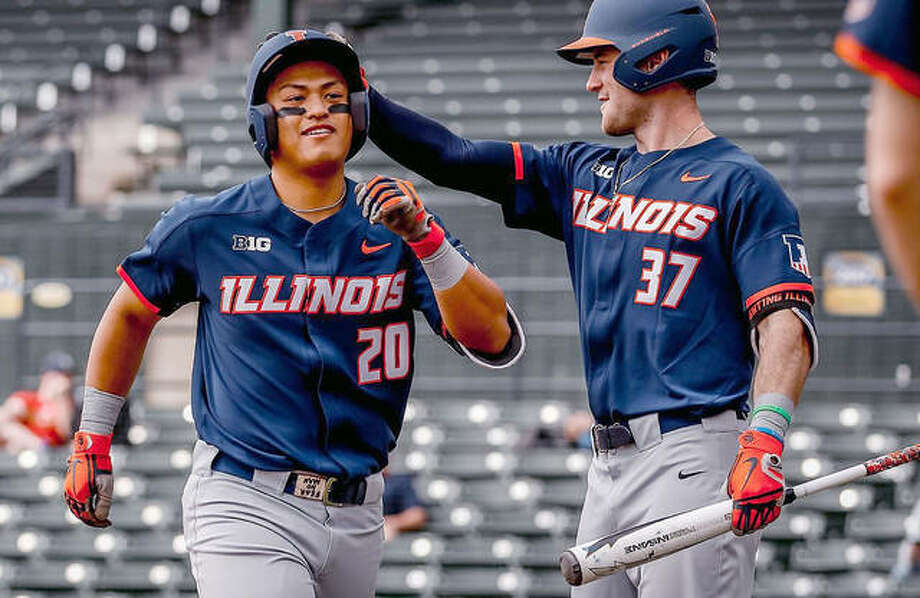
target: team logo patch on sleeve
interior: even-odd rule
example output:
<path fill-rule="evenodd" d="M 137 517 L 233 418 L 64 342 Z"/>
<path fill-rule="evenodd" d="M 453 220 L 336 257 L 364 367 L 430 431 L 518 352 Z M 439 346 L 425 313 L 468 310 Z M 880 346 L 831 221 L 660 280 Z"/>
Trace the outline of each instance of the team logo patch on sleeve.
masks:
<path fill-rule="evenodd" d="M 784 234 L 781 239 L 786 246 L 790 262 L 790 266 L 795 270 L 810 278 L 811 277 L 805 245 L 803 238 L 798 235 L 788 234 Z"/>

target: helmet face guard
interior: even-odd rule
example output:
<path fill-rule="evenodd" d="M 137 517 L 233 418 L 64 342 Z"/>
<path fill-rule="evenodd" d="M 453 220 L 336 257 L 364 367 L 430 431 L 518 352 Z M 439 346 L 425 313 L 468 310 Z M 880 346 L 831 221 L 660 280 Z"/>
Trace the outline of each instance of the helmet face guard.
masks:
<path fill-rule="evenodd" d="M 588 13 L 582 37 L 558 49 L 557 53 L 564 59 L 577 64 L 592 65 L 593 49 L 612 45 L 621 51 L 614 64 L 614 79 L 628 89 L 642 93 L 678 80 L 691 89 L 699 89 L 714 82 L 717 76 L 716 58 L 718 51 L 718 36 L 715 19 L 705 0 L 595 0 Z M 668 58 L 652 72 L 645 72 L 640 67 L 646 60 L 661 50 L 669 50 Z"/>
<path fill-rule="evenodd" d="M 271 153 L 278 145 L 277 123 L 278 113 L 266 100 L 266 93 L 270 83 L 279 72 L 291 65 L 308 61 L 320 61 L 329 63 L 340 71 L 347 85 L 349 102 L 347 110 L 333 106 L 332 112 L 349 111 L 352 118 L 352 140 L 346 160 L 354 156 L 366 142 L 369 118 L 369 107 L 358 58 L 353 49 L 342 38 L 310 29 L 289 31 L 273 35 L 260 45 L 252 61 L 247 82 L 247 92 L 249 133 L 257 152 L 270 167 L 272 162 Z"/>

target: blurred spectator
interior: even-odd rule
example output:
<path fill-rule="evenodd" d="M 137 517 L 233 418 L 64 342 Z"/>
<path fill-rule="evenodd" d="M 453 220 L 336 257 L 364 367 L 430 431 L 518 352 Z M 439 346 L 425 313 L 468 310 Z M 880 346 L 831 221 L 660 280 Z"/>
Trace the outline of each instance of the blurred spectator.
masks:
<path fill-rule="evenodd" d="M 413 476 L 409 474 L 391 474 L 387 468 L 383 472 L 385 480 L 385 489 L 383 497 L 384 526 L 385 540 L 391 540 L 400 533 L 406 531 L 415 531 L 424 528 L 427 521 L 427 511 L 418 497 L 413 487 Z"/>
<path fill-rule="evenodd" d="M 920 500 L 913 508 L 911 515 L 905 523 L 906 535 L 899 548 L 897 560 L 890 574 L 891 581 L 898 584 L 913 575 L 920 575 Z"/>
<path fill-rule="evenodd" d="M 535 429 L 528 439 L 524 442 L 524 446 L 537 447 L 562 447 L 591 449 L 591 430 L 594 424 L 593 416 L 587 410 L 576 410 L 566 416 L 561 425 L 543 425 Z"/>
<path fill-rule="evenodd" d="M 568 415 L 563 425 L 563 437 L 568 447 L 591 449 L 592 445 L 591 430 L 594 425 L 594 420 L 592 415 L 586 410 L 578 410 Z"/>
<path fill-rule="evenodd" d="M 42 363 L 40 381 L 37 389 L 15 391 L 0 407 L 0 447 L 9 452 L 17 452 L 27 449 L 37 449 L 47 446 L 59 446 L 67 444 L 72 437 L 72 427 L 75 411 L 73 378 L 75 363 L 71 356 L 62 352 L 52 352 L 45 357 Z"/>

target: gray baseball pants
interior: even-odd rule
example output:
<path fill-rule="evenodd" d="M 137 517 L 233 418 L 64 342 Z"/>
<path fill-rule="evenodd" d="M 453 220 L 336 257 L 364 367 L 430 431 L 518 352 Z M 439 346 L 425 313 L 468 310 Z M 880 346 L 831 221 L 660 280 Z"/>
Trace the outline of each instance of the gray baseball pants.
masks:
<path fill-rule="evenodd" d="M 737 440 L 738 432 L 746 427 L 746 422 L 738 420 L 734 411 L 730 410 L 703 420 L 701 425 L 692 425 L 661 435 L 657 413 L 630 420 L 629 425 L 636 442 L 611 451 L 596 452 L 588 473 L 588 487 L 577 534 L 578 544 L 658 518 L 723 500 L 727 497 L 724 484 L 738 450 Z M 750 598 L 753 590 L 754 560 L 760 533 L 738 538 L 729 533 L 647 564 L 573 589 L 571 598 Z"/>
<path fill-rule="evenodd" d="M 183 493 L 183 527 L 192 569 L 200 598 L 357 598 L 373 596 L 377 572 L 383 551 L 382 477 L 379 473 L 367 478 L 367 496 L 363 505 L 335 507 L 316 501 L 299 498 L 283 492 L 289 473 L 256 470 L 251 482 L 225 473 L 212 471 L 211 464 L 219 449 L 198 440 L 193 453 L 193 467 Z"/>

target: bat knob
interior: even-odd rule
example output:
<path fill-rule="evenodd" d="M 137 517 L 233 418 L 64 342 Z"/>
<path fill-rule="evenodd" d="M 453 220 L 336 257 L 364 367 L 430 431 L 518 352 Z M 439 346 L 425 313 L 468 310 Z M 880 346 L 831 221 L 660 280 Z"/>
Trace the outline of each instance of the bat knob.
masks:
<path fill-rule="evenodd" d="M 559 561 L 560 568 L 563 576 L 568 583 L 573 586 L 578 586 L 582 584 L 583 578 L 581 565 L 573 552 L 568 549 L 561 554 Z"/>

